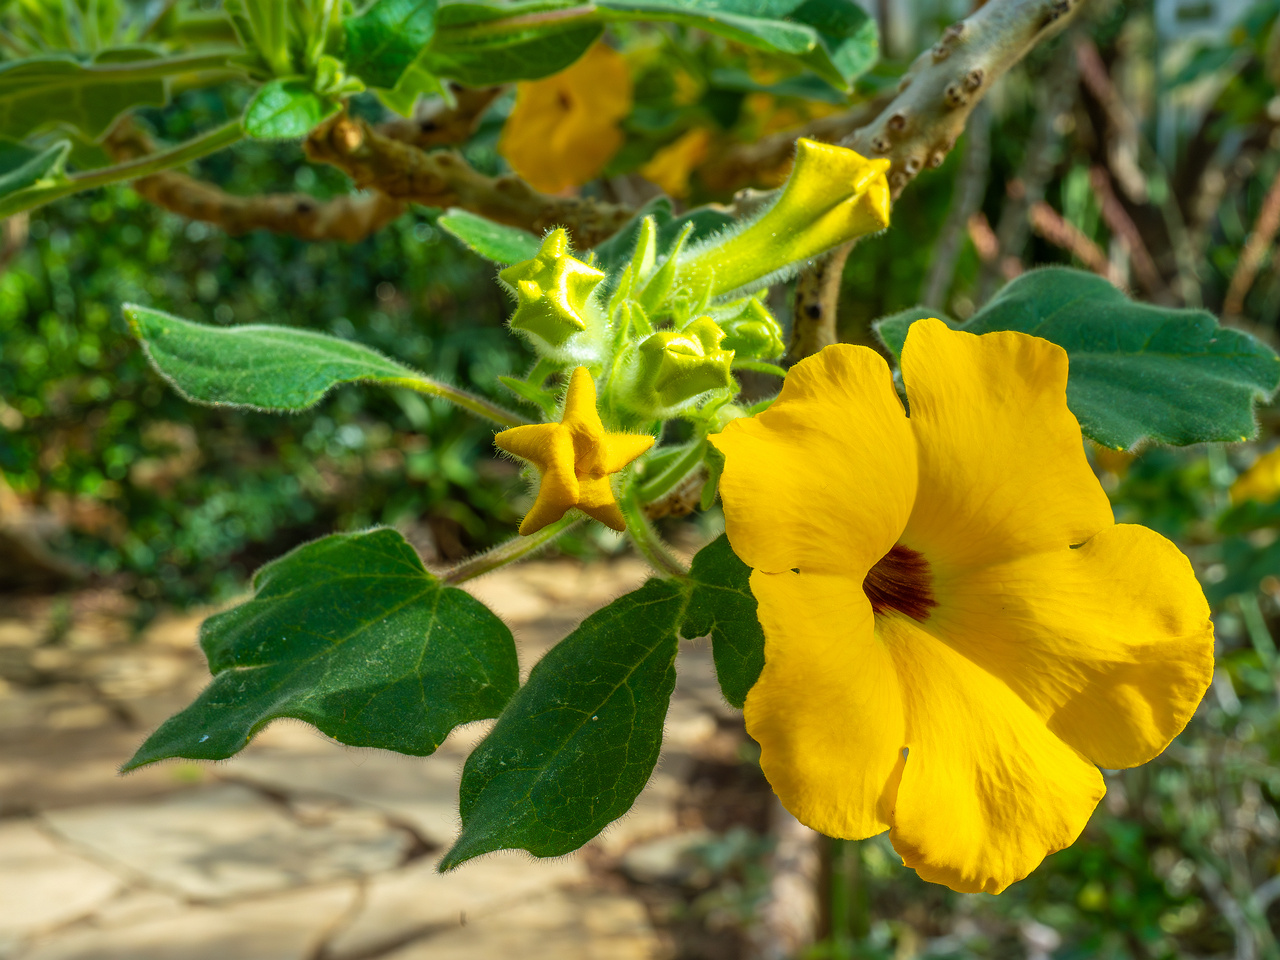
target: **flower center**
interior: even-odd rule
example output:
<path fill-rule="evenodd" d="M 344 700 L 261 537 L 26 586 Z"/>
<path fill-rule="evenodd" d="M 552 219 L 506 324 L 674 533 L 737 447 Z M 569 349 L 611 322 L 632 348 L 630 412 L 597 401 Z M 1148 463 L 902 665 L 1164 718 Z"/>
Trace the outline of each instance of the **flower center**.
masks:
<path fill-rule="evenodd" d="M 897 544 L 872 567 L 864 580 L 863 589 L 877 615 L 891 610 L 903 613 L 921 622 L 929 618 L 931 608 L 938 605 L 932 594 L 932 578 L 927 560 L 919 553 L 901 544 Z"/>

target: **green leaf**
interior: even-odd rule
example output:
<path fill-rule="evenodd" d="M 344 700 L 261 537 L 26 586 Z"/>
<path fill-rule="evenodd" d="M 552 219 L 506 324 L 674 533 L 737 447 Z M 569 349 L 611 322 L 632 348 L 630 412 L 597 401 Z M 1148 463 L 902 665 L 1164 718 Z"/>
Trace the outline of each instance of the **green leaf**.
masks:
<path fill-rule="evenodd" d="M 848 90 L 854 81 L 873 67 L 879 58 L 879 38 L 875 21 L 859 6 L 846 0 L 804 0 L 791 13 L 791 18 L 814 28 L 819 35 L 820 43 L 814 51 L 798 58 L 820 76 L 830 80 L 834 77 L 839 78 L 838 87 Z"/>
<path fill-rule="evenodd" d="M 497 849 L 522 848 L 538 856 L 559 856 L 579 847 L 628 810 L 650 777 L 659 754 L 665 717 L 674 685 L 678 627 L 686 605 L 685 589 L 672 581 L 652 580 L 597 612 L 543 657 L 489 734 L 466 761 L 460 790 L 461 836 L 439 865 L 442 871 Z"/>
<path fill-rule="evenodd" d="M 1251 594 L 1257 591 L 1262 580 L 1267 577 L 1280 575 L 1280 540 L 1259 548 L 1246 538 L 1228 538 L 1222 542 L 1222 567 L 1225 573 L 1220 581 L 1204 584 L 1206 598 L 1212 607 L 1218 608 L 1228 597 L 1239 594 Z"/>
<path fill-rule="evenodd" d="M 500 224 L 459 208 L 452 208 L 438 218 L 437 224 L 480 256 L 499 264 L 512 264 L 533 258 L 540 244 L 539 238 L 530 232 L 511 226 Z"/>
<path fill-rule="evenodd" d="M 696 208 L 679 217 L 674 216 L 672 204 L 668 197 L 662 196 L 649 201 L 619 230 L 594 248 L 598 268 L 611 275 L 608 284 L 617 278 L 612 275 L 627 264 L 633 255 L 642 220 L 647 216 L 653 216 L 657 224 L 656 251 L 659 259 L 669 253 L 687 224 L 692 224 L 694 228 L 685 242 L 693 244 L 723 231 L 737 222 L 732 216 L 709 207 Z"/>
<path fill-rule="evenodd" d="M 1180 310 L 1133 302 L 1100 276 L 1067 268 L 1044 268 L 1015 279 L 959 329 L 978 334 L 1000 330 L 1018 330 L 1055 342 L 1067 351 L 1071 364 L 1066 398 L 1084 433 L 1108 448 L 1131 448 L 1146 440 L 1181 445 L 1214 441 L 1237 442 L 1255 435 L 1253 404 L 1270 396 L 1280 384 L 1280 358 L 1268 347 L 1242 331 L 1220 327 L 1213 316 L 1201 310 Z M 876 328 L 887 347 L 899 354 L 909 321 L 930 314 L 925 307 L 884 319 Z"/>
<path fill-rule="evenodd" d="M 153 50 L 140 48 L 120 48 L 101 52 L 92 63 L 85 64 L 69 56 L 51 55 L 0 64 L 0 136 L 21 139 L 42 128 L 62 124 L 75 127 L 91 139 L 101 136 L 123 112 L 138 106 L 163 106 L 168 100 L 163 76 L 139 76 L 135 64 L 145 60 L 150 67 L 163 71 L 165 62 Z"/>
<path fill-rule="evenodd" d="M 461 788 L 462 834 L 440 864 L 445 871 L 477 856 L 499 849 L 522 848 L 538 856 L 559 856 L 579 847 L 628 810 L 651 775 L 661 747 L 663 724 L 675 681 L 674 663 L 679 637 L 711 636 L 720 685 L 728 702 L 740 707 L 764 665 L 764 641 L 749 583 L 750 573 L 722 536 L 697 554 L 688 581 L 652 580 L 589 617 L 535 666 L 525 686 L 514 696 L 492 731 L 466 761 Z"/>
<path fill-rule="evenodd" d="M 604 12 L 623 15 L 618 19 L 637 19 L 672 22 L 699 28 L 756 48 L 793 55 L 802 55 L 811 52 L 817 45 L 816 32 L 805 25 L 792 23 L 770 16 L 774 11 L 796 6 L 794 2 L 781 4 L 752 0 L 598 0 L 597 4 Z"/>
<path fill-rule="evenodd" d="M 61 140 L 40 151 L 34 150 L 14 141 L 0 139 L 0 198 L 30 186 L 43 179 L 62 177 L 65 163 L 71 148 L 71 141 Z"/>
<path fill-rule="evenodd" d="M 374 747 L 420 756 L 432 754 L 456 725 L 497 715 L 519 685 L 513 636 L 500 619 L 469 594 L 441 583 L 426 571 L 414 550 L 396 531 L 382 529 L 330 536 L 301 547 L 265 566 L 255 577 L 253 599 L 204 621 L 199 638 L 214 679 L 191 705 L 164 723 L 124 767 L 125 771 L 165 758 L 225 759 L 241 749 L 271 720 L 287 716 L 310 722 L 327 735 L 351 746 Z"/>
<path fill-rule="evenodd" d="M 450 77 L 468 86 L 482 86 L 542 78 L 563 70 L 577 60 L 602 34 L 604 27 L 588 6 L 588 15 L 537 20 L 534 15 L 583 8 L 576 0 L 536 1 L 523 3 L 469 2 L 443 4 L 438 13 L 436 34 L 419 62 L 424 69 L 438 76 Z"/>
<path fill-rule="evenodd" d="M 376 0 L 359 15 L 346 19 L 343 24 L 346 40 L 346 63 L 349 70 L 359 76 L 369 85 L 393 89 L 405 71 L 418 57 L 435 34 L 437 0 Z"/>
<path fill-rule="evenodd" d="M 393 381 L 421 377 L 415 371 L 379 354 L 372 348 L 308 330 L 275 326 L 253 325 L 225 328 L 196 324 L 159 311 L 128 304 L 123 309 L 133 331 L 154 366 L 185 399 L 205 404 L 238 406 L 270 411 L 299 411 L 314 405 L 338 384 L 361 381 Z"/>
<path fill-rule="evenodd" d="M 692 594 L 683 625 L 684 636 L 711 635 L 717 676 L 725 699 L 733 706 L 741 708 L 748 692 L 757 680 L 764 665 L 764 634 L 757 617 L 757 604 L 749 585 L 751 569 L 735 555 L 723 534 L 695 555 L 691 568 Z"/>
<path fill-rule="evenodd" d="M 911 324 L 920 319 L 932 318 L 941 319 L 954 328 L 958 326 L 955 322 L 928 307 L 917 306 L 882 318 L 873 323 L 873 329 L 881 341 L 894 357 L 900 359 L 907 333 Z"/>
<path fill-rule="evenodd" d="M 306 136 L 311 130 L 340 109 L 339 102 L 318 95 L 305 81 L 294 79 L 277 79 L 268 82 L 261 87 L 247 105 L 243 121 L 245 131 L 254 138 L 268 140 L 298 139 Z"/>

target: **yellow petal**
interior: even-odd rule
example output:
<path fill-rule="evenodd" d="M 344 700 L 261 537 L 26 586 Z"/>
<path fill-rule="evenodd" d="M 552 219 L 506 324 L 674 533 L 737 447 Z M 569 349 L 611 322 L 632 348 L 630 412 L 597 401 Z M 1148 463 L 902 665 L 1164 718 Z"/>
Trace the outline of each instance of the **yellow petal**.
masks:
<path fill-rule="evenodd" d="M 802 822 L 830 836 L 857 839 L 885 831 L 904 740 L 903 714 L 896 673 L 883 644 L 874 636 L 872 611 L 858 580 L 847 576 L 785 572 L 774 574 L 755 571 L 750 584 L 759 605 L 759 617 L 765 633 L 765 667 L 747 697 L 744 710 L 748 733 L 761 745 L 761 764 L 765 775 L 786 808 Z"/>
<path fill-rule="evenodd" d="M 732 421 L 722 433 L 709 438 L 727 459 L 720 485 L 729 540 L 738 556 L 751 567 L 777 574 L 798 567 L 804 572 L 844 573 L 860 583 L 867 570 L 895 544 L 909 514 L 916 490 L 915 441 L 883 358 L 867 347 L 834 345 L 790 369 L 778 400 L 761 415 Z"/>
<path fill-rule="evenodd" d="M 556 430 L 548 437 L 545 467 L 540 466 L 541 479 L 535 503 L 522 522 L 519 531 L 522 535 L 528 535 L 559 519 L 577 502 L 580 495 L 580 484 L 574 472 L 574 453 L 572 437 L 569 431 L 556 424 Z"/>
<path fill-rule="evenodd" d="M 1230 489 L 1230 496 L 1232 504 L 1238 504 L 1251 499 L 1263 503 L 1271 503 L 1280 497 L 1280 447 L 1262 455 L 1237 479 Z"/>
<path fill-rule="evenodd" d="M 980 336 L 954 331 L 938 320 L 919 320 L 911 326 L 902 355 L 902 369 L 919 456 L 919 492 L 903 541 L 928 557 L 936 575 L 1080 543 L 1114 522 L 1109 502 L 1087 463 L 1078 422 L 1066 406 L 1067 355 L 1058 345 L 1022 333 L 1000 332 Z"/>
<path fill-rule="evenodd" d="M 494 438 L 494 444 L 501 449 L 533 464 L 540 470 L 547 469 L 555 455 L 557 434 L 564 431 L 559 424 L 550 423 L 519 426 L 499 432 Z"/>
<path fill-rule="evenodd" d="M 877 629 L 895 663 L 902 690 L 908 751 L 893 810 L 890 838 L 895 849 L 922 878 L 962 892 L 998 892 L 1031 872 L 1046 855 L 1074 843 L 1106 789 L 1098 769 L 1055 735 L 1009 687 L 935 637 L 924 625 L 899 614 L 878 618 Z"/>
<path fill-rule="evenodd" d="M 575 368 L 571 376 L 566 396 L 561 422 L 575 433 L 575 445 L 582 450 L 586 446 L 597 442 L 605 432 L 597 409 L 597 397 L 594 381 L 586 367 L 580 366 Z"/>
<path fill-rule="evenodd" d="M 610 474 L 621 470 L 654 445 L 654 437 L 645 435 L 617 434 L 606 434 L 598 446 L 598 464 L 592 464 L 592 472 Z"/>
<path fill-rule="evenodd" d="M 925 627 L 944 637 L 954 649 L 1013 689 L 1059 737 L 1104 768 L 1123 768 L 1143 763 L 1160 753 L 1188 722 L 1211 681 L 1213 669 L 1213 629 L 1207 604 L 1187 558 L 1171 543 L 1146 527 L 1119 525 L 1106 528 L 1078 548 L 1029 556 L 973 572 L 939 586 L 940 605 Z"/>
<path fill-rule="evenodd" d="M 695 128 L 686 132 L 675 141 L 660 149 L 639 170 L 640 175 L 659 186 L 667 194 L 674 197 L 685 197 L 689 192 L 689 181 L 692 171 L 707 158 L 711 140 L 710 131 L 704 128 Z"/>
<path fill-rule="evenodd" d="M 608 476 L 601 476 L 589 479 L 581 479 L 579 483 L 580 493 L 576 506 L 584 513 L 618 532 L 624 531 L 626 527 L 624 518 L 617 503 Z"/>

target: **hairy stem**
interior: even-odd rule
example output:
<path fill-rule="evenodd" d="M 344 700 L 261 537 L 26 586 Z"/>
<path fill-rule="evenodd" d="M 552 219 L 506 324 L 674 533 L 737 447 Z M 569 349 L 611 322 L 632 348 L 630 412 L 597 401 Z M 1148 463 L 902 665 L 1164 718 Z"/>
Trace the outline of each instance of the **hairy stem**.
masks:
<path fill-rule="evenodd" d="M 426 395 L 444 399 L 480 417 L 507 428 L 529 424 L 533 422 L 516 413 L 468 392 L 439 382 L 423 376 L 416 377 L 389 378 L 380 382 L 393 386 L 404 387 Z"/>
<path fill-rule="evenodd" d="M 483 553 L 467 559 L 440 577 L 443 582 L 454 585 L 476 578 L 515 561 L 522 559 L 544 548 L 564 532 L 584 519 L 581 515 L 565 517 L 527 536 L 519 536 Z"/>
<path fill-rule="evenodd" d="M 639 499 L 637 487 L 633 483 L 624 494 L 619 505 L 627 524 L 627 532 L 639 552 L 653 568 L 665 577 L 685 578 L 689 571 L 671 552 L 650 524 Z"/>

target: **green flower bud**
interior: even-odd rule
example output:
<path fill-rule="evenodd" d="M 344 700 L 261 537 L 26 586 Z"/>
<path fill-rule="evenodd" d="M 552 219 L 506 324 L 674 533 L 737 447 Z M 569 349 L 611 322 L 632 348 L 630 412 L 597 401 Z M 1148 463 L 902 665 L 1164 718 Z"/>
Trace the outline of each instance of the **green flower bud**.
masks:
<path fill-rule="evenodd" d="M 600 342 L 602 324 L 598 309 L 591 299 L 595 288 L 605 279 L 605 274 L 568 254 L 568 236 L 563 228 L 558 228 L 547 235 L 534 258 L 508 267 L 499 272 L 499 278 L 515 291 L 518 303 L 509 323 L 511 329 L 525 336 L 540 354 L 559 361 L 578 363 L 598 362 L 602 354 Z"/>
<path fill-rule="evenodd" d="M 726 336 L 723 344 L 724 348 L 733 350 L 739 359 L 776 358 L 786 350 L 782 338 L 782 328 L 759 299 L 753 297 L 741 302 L 729 305 L 728 309 L 737 310 L 728 317 L 723 317 L 718 321 Z"/>
<path fill-rule="evenodd" d="M 867 159 L 852 150 L 801 138 L 797 143 L 797 154 L 790 177 L 773 206 L 739 232 L 684 255 L 680 267 L 680 281 L 697 288 L 699 279 L 710 283 L 712 295 L 718 296 L 756 285 L 790 265 L 807 260 L 857 237 L 882 230 L 889 225 L 890 194 L 886 176 L 888 159 Z"/>
<path fill-rule="evenodd" d="M 689 412 L 703 400 L 730 398 L 735 387 L 731 374 L 734 351 L 721 349 L 726 334 L 709 316 L 694 320 L 680 331 L 666 330 L 653 333 L 637 346 L 620 387 L 620 398 L 624 404 L 647 418 L 663 419 Z"/>

